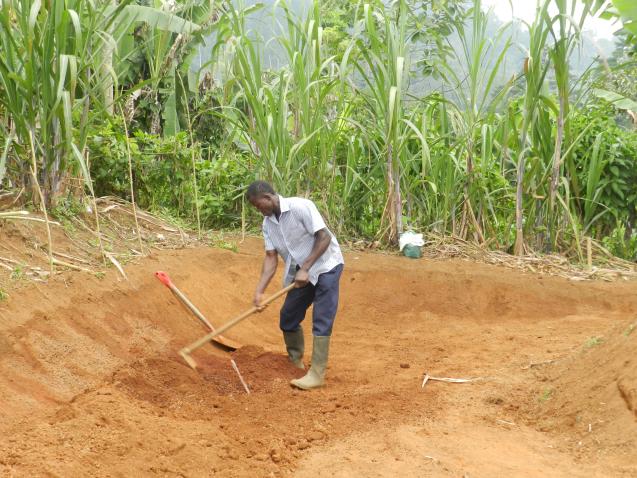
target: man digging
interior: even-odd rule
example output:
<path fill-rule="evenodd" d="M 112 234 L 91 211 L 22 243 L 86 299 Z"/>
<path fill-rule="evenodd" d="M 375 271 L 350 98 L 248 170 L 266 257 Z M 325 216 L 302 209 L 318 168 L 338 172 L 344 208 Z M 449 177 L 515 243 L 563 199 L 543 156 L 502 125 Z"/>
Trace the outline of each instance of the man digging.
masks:
<path fill-rule="evenodd" d="M 255 291 L 254 305 L 260 307 L 264 292 L 276 271 L 278 263 L 277 253 L 285 263 L 284 285 L 295 283 L 296 287 L 288 293 L 280 312 L 280 325 L 289 358 L 296 367 L 303 369 L 304 339 L 301 323 L 309 306 L 313 304 L 312 328 L 313 340 L 311 367 L 304 377 L 290 381 L 292 386 L 306 390 L 322 386 L 327 365 L 331 333 L 338 306 L 339 284 L 344 262 L 339 245 L 335 237 L 329 230 L 314 203 L 308 199 L 293 197 L 286 198 L 277 194 L 268 182 L 256 181 L 249 185 L 246 195 L 248 200 L 264 217 L 262 226 L 265 248 L 265 254 L 261 276 Z"/>

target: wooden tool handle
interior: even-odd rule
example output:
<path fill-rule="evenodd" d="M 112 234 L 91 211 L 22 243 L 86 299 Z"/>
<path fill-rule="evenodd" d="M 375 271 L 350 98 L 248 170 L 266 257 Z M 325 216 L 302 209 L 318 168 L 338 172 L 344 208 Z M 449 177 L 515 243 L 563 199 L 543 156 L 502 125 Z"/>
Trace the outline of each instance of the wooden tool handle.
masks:
<path fill-rule="evenodd" d="M 158 271 L 154 274 L 162 283 L 168 287 L 171 291 L 211 332 L 215 332 L 216 329 L 213 326 L 191 301 L 177 288 L 171 280 L 167 273 L 162 271 Z"/>
<path fill-rule="evenodd" d="M 195 316 L 212 332 L 216 330 L 210 322 L 206 318 L 197 308 L 194 304 L 192 304 L 188 298 L 175 286 L 171 285 L 170 289 Z"/>
<path fill-rule="evenodd" d="M 278 298 L 291 290 L 295 287 L 295 282 L 282 289 L 271 296 L 265 299 L 259 307 L 255 306 L 233 319 L 219 328 L 217 330 L 206 335 L 181 350 L 182 355 L 191 353 L 211 340 L 234 326 L 246 318 L 259 310 Z"/>

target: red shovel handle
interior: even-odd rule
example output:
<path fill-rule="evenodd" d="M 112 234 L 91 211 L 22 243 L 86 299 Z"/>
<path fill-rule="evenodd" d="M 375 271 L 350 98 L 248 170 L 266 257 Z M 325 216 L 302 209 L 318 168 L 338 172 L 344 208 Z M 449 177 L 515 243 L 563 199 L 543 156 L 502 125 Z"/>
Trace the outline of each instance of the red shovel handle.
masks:
<path fill-rule="evenodd" d="M 156 273 L 155 271 L 155 275 L 159 281 L 169 288 L 173 288 L 173 284 L 170 278 L 166 272 L 161 271 L 157 271 Z"/>

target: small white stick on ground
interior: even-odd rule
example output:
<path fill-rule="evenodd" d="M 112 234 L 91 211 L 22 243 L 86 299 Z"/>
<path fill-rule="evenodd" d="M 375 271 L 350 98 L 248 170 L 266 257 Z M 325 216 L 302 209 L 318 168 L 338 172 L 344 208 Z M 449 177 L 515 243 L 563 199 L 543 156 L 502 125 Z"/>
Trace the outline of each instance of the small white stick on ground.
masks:
<path fill-rule="evenodd" d="M 120 263 L 115 258 L 111 253 L 105 252 L 106 256 L 117 269 L 121 275 L 122 275 L 125 280 L 129 280 L 128 279 Z"/>
<path fill-rule="evenodd" d="M 231 363 L 233 368 L 237 374 L 247 394 L 250 394 L 250 391 L 239 370 L 234 360 L 231 359 Z"/>
<path fill-rule="evenodd" d="M 428 381 L 438 381 L 450 383 L 465 383 L 479 380 L 483 379 L 481 377 L 472 379 L 456 378 L 437 377 L 429 376 L 426 372 L 422 383 L 421 388 L 425 388 L 424 387 Z"/>
<path fill-rule="evenodd" d="M 474 381 L 478 379 L 473 379 L 453 378 L 448 378 L 440 377 L 442 378 L 435 377 L 431 377 L 430 375 L 429 380 L 439 381 L 451 383 L 464 383 Z"/>
<path fill-rule="evenodd" d="M 495 421 L 498 423 L 507 424 L 505 425 L 515 426 L 515 423 L 509 421 L 498 419 Z"/>

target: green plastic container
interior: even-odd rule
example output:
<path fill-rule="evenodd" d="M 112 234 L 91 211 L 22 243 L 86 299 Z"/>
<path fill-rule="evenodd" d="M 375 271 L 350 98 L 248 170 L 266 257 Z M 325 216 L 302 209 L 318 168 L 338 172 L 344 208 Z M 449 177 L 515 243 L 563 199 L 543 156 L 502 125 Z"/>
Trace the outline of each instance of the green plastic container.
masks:
<path fill-rule="evenodd" d="M 410 258 L 421 258 L 422 256 L 422 251 L 420 246 L 416 246 L 411 244 L 406 244 L 403 249 L 403 255 Z"/>

